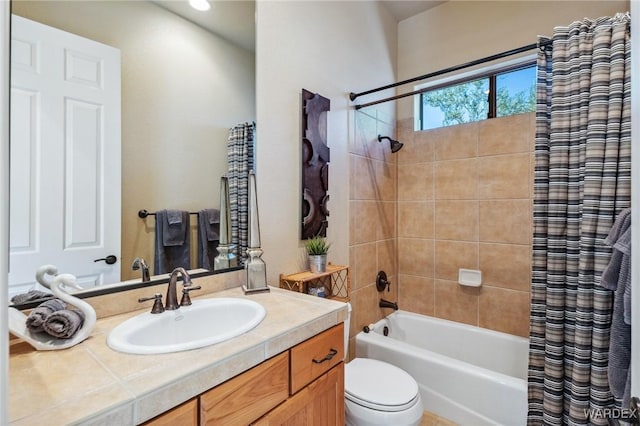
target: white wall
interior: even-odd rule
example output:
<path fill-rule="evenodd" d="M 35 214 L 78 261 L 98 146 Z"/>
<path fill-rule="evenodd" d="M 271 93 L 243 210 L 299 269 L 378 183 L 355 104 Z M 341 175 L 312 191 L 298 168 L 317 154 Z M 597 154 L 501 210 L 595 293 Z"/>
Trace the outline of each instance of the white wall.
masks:
<path fill-rule="evenodd" d="M 10 21 L 9 2 L 2 0 L 0 4 L 0 106 L 0 207 L 0 257 L 0 305 L 0 336 L 8 336 L 7 312 L 8 300 L 8 232 L 9 170 L 9 38 L 9 26 Z M 8 338 L 0 338 L 0 425 L 8 424 L 7 402 L 8 398 Z"/>
<path fill-rule="evenodd" d="M 565 25 L 585 17 L 595 18 L 629 10 L 629 1 L 450 1 L 400 22 L 398 29 L 398 79 L 404 80 L 537 42 L 537 35 L 552 35 L 554 26 Z M 398 102 L 398 119 L 413 117 L 413 101 L 410 97 Z M 413 87 L 404 87 L 398 92 L 409 92 Z"/>
<path fill-rule="evenodd" d="M 348 261 L 349 227 L 349 176 L 348 145 L 354 136 L 354 111 L 348 97 L 349 91 L 359 92 L 395 81 L 396 35 L 396 21 L 376 2 L 366 1 L 338 2 L 316 1 L 259 1 L 256 6 L 257 24 L 256 82 L 257 92 L 257 132 L 258 191 L 262 242 L 269 283 L 277 286 L 279 273 L 292 273 L 304 268 L 300 237 L 301 208 L 300 97 L 303 88 L 331 99 L 331 110 L 328 116 L 328 144 L 331 150 L 329 169 L 330 216 L 327 237 L 333 244 L 328 257 L 330 262 L 345 265 Z M 383 107 L 391 115 L 395 114 L 392 102 Z"/>

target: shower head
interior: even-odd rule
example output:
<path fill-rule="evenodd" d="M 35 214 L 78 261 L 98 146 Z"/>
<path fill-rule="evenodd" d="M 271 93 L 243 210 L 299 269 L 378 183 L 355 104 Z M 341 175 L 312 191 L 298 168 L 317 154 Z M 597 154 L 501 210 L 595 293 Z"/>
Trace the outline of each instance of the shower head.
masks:
<path fill-rule="evenodd" d="M 403 143 L 400 142 L 396 140 L 394 140 L 387 136 L 384 136 L 378 135 L 378 141 L 381 142 L 385 139 L 389 140 L 391 152 L 394 153 L 398 152 L 403 146 Z"/>

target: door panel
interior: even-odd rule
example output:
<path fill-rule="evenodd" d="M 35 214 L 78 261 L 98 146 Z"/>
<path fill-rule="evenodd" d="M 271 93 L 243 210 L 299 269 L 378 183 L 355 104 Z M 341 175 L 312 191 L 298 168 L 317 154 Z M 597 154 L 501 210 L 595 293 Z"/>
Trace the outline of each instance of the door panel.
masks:
<path fill-rule="evenodd" d="M 38 106 L 38 93 L 25 90 L 12 90 L 12 107 L 21 112 L 12 120 L 12 135 L 23 142 L 12 147 L 10 154 L 10 162 L 15 165 L 20 163 L 21 167 L 13 167 L 11 171 L 12 184 L 11 188 L 10 205 L 11 226 L 10 245 L 14 253 L 34 252 L 36 248 L 36 219 L 33 213 L 37 208 L 36 192 L 38 183 L 37 157 L 39 157 L 36 133 L 36 129 Z"/>
<path fill-rule="evenodd" d="M 99 233 L 100 228 L 101 210 L 99 194 L 101 193 L 101 182 L 97 179 L 101 173 L 101 161 L 99 157 L 102 141 L 101 136 L 95 129 L 101 128 L 101 117 L 102 113 L 101 106 L 65 98 L 66 103 L 65 114 L 65 146 L 66 158 L 64 204 L 64 223 L 65 235 L 63 247 L 69 249 L 100 246 L 102 242 Z"/>

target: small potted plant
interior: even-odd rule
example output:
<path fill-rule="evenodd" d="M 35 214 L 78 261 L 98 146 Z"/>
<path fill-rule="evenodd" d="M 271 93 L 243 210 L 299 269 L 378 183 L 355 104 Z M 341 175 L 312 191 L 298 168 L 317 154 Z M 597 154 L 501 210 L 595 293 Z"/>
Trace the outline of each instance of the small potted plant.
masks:
<path fill-rule="evenodd" d="M 331 244 L 327 242 L 325 238 L 320 236 L 316 236 L 306 240 L 305 246 L 308 256 L 310 269 L 312 273 L 320 273 L 326 271 L 327 259 L 327 253 L 331 245 Z"/>

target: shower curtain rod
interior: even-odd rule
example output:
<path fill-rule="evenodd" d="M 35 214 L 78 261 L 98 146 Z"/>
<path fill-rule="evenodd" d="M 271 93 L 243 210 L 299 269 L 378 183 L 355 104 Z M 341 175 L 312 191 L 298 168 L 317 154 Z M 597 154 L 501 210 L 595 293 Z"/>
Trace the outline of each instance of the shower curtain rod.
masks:
<path fill-rule="evenodd" d="M 369 90 L 358 93 L 350 92 L 349 97 L 352 101 L 361 96 L 396 87 L 406 84 L 430 78 L 459 70 L 477 65 L 506 57 L 516 54 L 525 52 L 539 47 L 541 48 L 551 44 L 553 40 L 549 39 L 517 48 L 465 63 L 433 72 L 427 74 Z M 414 95 L 427 91 L 429 89 L 422 89 L 374 101 L 368 103 L 355 105 L 356 110 L 366 107 Z"/>

